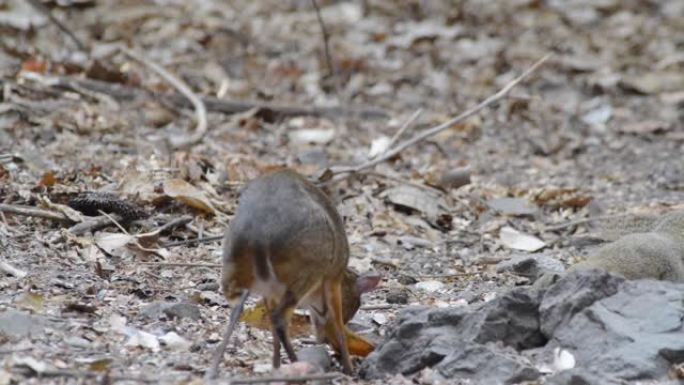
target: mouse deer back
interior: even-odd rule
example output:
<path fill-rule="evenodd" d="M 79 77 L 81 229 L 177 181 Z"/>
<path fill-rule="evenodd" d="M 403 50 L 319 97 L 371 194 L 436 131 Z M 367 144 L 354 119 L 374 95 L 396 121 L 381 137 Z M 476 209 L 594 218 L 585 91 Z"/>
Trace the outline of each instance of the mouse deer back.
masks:
<path fill-rule="evenodd" d="M 241 195 L 238 208 L 225 239 L 222 278 L 222 285 L 225 297 L 233 301 L 246 291 L 262 296 L 270 314 L 273 337 L 273 366 L 280 366 L 280 343 L 284 346 L 288 358 L 293 362 L 297 360 L 288 335 L 287 326 L 293 310 L 299 305 L 309 308 L 319 341 L 327 340 L 340 353 L 342 366 L 348 374 L 352 369 L 347 345 L 342 303 L 342 285 L 349 257 L 349 248 L 342 220 L 332 203 L 324 193 L 303 177 L 293 171 L 282 170 L 258 178 L 249 183 Z"/>

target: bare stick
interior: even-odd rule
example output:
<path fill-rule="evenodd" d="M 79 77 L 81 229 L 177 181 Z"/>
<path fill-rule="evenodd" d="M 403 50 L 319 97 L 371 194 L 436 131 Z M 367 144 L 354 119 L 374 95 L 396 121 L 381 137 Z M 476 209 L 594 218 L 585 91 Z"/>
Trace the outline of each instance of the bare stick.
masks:
<path fill-rule="evenodd" d="M 551 54 L 547 54 L 535 63 L 519 76 L 512 80 L 496 93 L 490 96 L 475 106 L 472 107 L 455 117 L 443 123 L 424 131 L 409 139 L 401 143 L 381 156 L 377 158 L 356 166 L 342 167 L 335 167 L 330 170 L 335 174 L 348 173 L 354 173 L 372 167 L 393 157 L 407 148 L 432 136 L 466 119 L 503 98 L 517 85 L 550 58 Z"/>
<path fill-rule="evenodd" d="M 543 229 L 544 232 L 549 231 L 556 231 L 564 229 L 570 227 L 590 222 L 595 220 L 599 220 L 613 219 L 635 215 L 632 213 L 620 213 L 618 214 L 611 214 L 599 216 L 588 217 L 570 221 L 563 223 L 555 225 L 547 226 Z"/>
<path fill-rule="evenodd" d="M 396 133 L 391 139 L 389 143 L 385 152 L 389 152 L 398 140 L 407 130 L 420 116 L 423 112 L 423 108 L 419 108 L 407 119 Z"/>
<path fill-rule="evenodd" d="M 4 261 L 0 261 L 0 270 L 5 272 L 16 277 L 17 278 L 25 278 L 28 273 L 15 267 Z"/>
<path fill-rule="evenodd" d="M 101 215 L 77 224 L 69 228 L 68 232 L 73 235 L 80 235 L 100 229 L 111 224 L 116 224 L 110 218 L 110 216 L 118 220 L 122 220 L 119 216 L 115 214 L 108 216 Z"/>
<path fill-rule="evenodd" d="M 140 265 L 158 266 L 173 267 L 202 267 L 219 268 L 223 265 L 219 264 L 205 263 L 184 263 L 162 262 L 139 262 Z"/>
<path fill-rule="evenodd" d="M 336 76 L 332 58 L 330 51 L 329 44 L 329 35 L 322 16 L 320 8 L 316 0 L 311 0 L 313 7 L 314 7 L 318 22 L 321 29 L 324 47 L 324 53 L 328 68 L 331 76 Z"/>
<path fill-rule="evenodd" d="M 175 148 L 182 148 L 191 146 L 200 142 L 204 137 L 207 131 L 207 123 L 206 108 L 203 101 L 181 80 L 169 72 L 159 65 L 149 60 L 126 48 L 122 48 L 122 52 L 133 59 L 144 65 L 152 70 L 168 82 L 190 101 L 194 108 L 196 116 L 197 124 L 195 131 L 192 135 L 179 141 L 172 143 Z"/>
<path fill-rule="evenodd" d="M 353 113 L 365 119 L 385 119 L 389 116 L 384 110 L 372 107 L 352 106 L 347 108 L 322 106 L 306 106 L 258 101 L 230 100 L 207 96 L 203 96 L 202 100 L 209 111 L 232 114 L 248 111 L 255 108 L 271 110 L 280 116 L 293 116 L 297 115 L 338 117 L 348 113 Z M 160 94 L 141 89 L 90 79 L 82 79 L 70 77 L 41 77 L 41 81 L 49 86 L 69 89 L 77 91 L 82 88 L 109 95 L 118 100 L 131 100 L 141 97 L 153 97 L 179 107 L 189 107 L 189 102 L 183 95 L 166 93 Z M 5 80 L 0 79 L 0 83 L 10 84 Z"/>
<path fill-rule="evenodd" d="M 229 324 L 223 335 L 223 339 L 217 348 L 212 359 L 212 365 L 208 374 L 208 378 L 212 379 L 217 377 L 220 364 L 232 334 L 238 322 L 246 301 L 249 295 L 249 290 L 243 290 L 239 303 L 231 312 Z"/>
<path fill-rule="evenodd" d="M 80 51 L 86 52 L 87 50 L 84 44 L 59 20 L 51 13 L 49 9 L 42 4 L 40 0 L 28 0 L 31 6 L 43 14 L 66 35 L 68 36 Z"/>
<path fill-rule="evenodd" d="M 52 211 L 44 210 L 29 206 L 25 206 L 6 204 L 0 204 L 0 212 L 8 213 L 17 215 L 35 217 L 52 220 L 70 223 L 74 222 L 64 214 Z"/>
<path fill-rule="evenodd" d="M 314 381 L 333 380 L 342 377 L 343 373 L 319 373 L 315 374 L 299 376 L 277 376 L 254 378 L 248 378 L 234 379 L 230 380 L 230 385 L 247 384 L 254 384 L 278 382 L 282 382 L 287 384 L 292 383 L 301 383 L 309 381 Z"/>

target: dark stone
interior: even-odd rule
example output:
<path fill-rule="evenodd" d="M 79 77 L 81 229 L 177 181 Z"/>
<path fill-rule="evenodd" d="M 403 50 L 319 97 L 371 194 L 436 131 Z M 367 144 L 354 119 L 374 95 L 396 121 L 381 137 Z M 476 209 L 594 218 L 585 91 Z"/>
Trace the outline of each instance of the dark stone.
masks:
<path fill-rule="evenodd" d="M 528 362 L 521 357 L 512 348 L 499 348 L 492 344 L 485 345 L 473 343 L 452 347 L 452 352 L 435 367 L 444 377 L 449 378 L 469 379 L 478 384 L 511 384 L 534 380 L 540 377 L 540 373 Z"/>
<path fill-rule="evenodd" d="M 407 291 L 403 289 L 390 289 L 386 296 L 387 303 L 394 304 L 408 304 L 409 296 Z"/>
<path fill-rule="evenodd" d="M 318 345 L 308 346 L 301 349 L 296 353 L 299 360 L 304 362 L 308 362 L 321 370 L 321 372 L 328 372 L 331 367 L 331 360 L 326 345 Z"/>
<path fill-rule="evenodd" d="M 575 356 L 578 366 L 609 377 L 632 381 L 664 378 L 673 364 L 680 363 L 684 355 L 684 284 L 647 280 L 623 282 L 616 294 L 597 301 L 574 315 L 569 322 L 561 323 L 555 330 L 550 346 L 561 346 L 568 350 Z"/>
<path fill-rule="evenodd" d="M 430 366 L 444 380 L 464 380 L 479 384 L 502 384 L 541 380 L 541 373 L 536 368 L 553 356 L 555 348 L 563 348 L 575 358 L 574 368 L 547 375 L 543 383 L 576 385 L 613 384 L 638 381 L 664 381 L 673 366 L 684 361 L 684 284 L 651 280 L 630 281 L 596 270 L 570 272 L 544 287 L 516 288 L 487 303 L 466 307 L 432 309 L 424 307 L 407 308 L 397 315 L 396 323 L 390 330 L 386 339 L 362 364 L 360 374 L 363 378 L 374 379 L 396 374 L 410 375 Z M 547 366 L 553 371 L 554 365 Z"/>
<path fill-rule="evenodd" d="M 539 308 L 541 327 L 541 332 L 548 337 L 552 336 L 556 328 L 568 322 L 578 312 L 591 305 L 596 301 L 616 293 L 620 285 L 625 279 L 605 272 L 584 270 L 586 271 L 573 272 L 564 276 L 546 290 Z"/>
<path fill-rule="evenodd" d="M 558 260 L 549 256 L 541 254 L 542 255 L 517 255 L 508 260 L 500 262 L 497 266 L 497 272 L 508 272 L 528 278 L 533 281 L 537 279 L 541 276 L 548 273 L 561 273 L 565 270 L 563 264 Z"/>

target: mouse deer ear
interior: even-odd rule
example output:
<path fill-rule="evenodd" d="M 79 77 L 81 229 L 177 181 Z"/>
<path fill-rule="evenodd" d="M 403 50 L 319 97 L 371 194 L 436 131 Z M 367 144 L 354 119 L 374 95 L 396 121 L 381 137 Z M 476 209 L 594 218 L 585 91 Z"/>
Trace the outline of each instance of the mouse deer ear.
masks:
<path fill-rule="evenodd" d="M 362 294 L 363 293 L 369 292 L 375 289 L 381 280 L 382 276 L 376 273 L 364 273 L 357 278 L 356 282 L 356 286 L 358 293 Z"/>

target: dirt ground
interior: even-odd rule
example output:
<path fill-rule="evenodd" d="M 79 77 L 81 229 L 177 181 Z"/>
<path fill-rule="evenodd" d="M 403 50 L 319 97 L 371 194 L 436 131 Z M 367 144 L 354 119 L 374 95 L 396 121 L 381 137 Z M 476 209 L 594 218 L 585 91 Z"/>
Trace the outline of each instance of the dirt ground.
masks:
<path fill-rule="evenodd" d="M 0 384 L 121 382 L 200 383 L 228 316 L 229 307 L 218 291 L 220 243 L 168 245 L 180 240 L 221 235 L 230 222 L 240 187 L 248 180 L 281 165 L 316 178 L 381 155 L 396 132 L 418 109 L 422 112 L 397 143 L 450 119 L 495 93 L 545 55 L 553 55 L 503 99 L 373 167 L 322 182 L 345 220 L 355 270 L 383 273 L 382 287 L 367 296 L 352 326 L 380 342 L 397 311 L 409 305 L 462 306 L 487 300 L 527 279 L 497 272 L 495 263 L 526 252 L 544 253 L 569 264 L 588 252 L 574 240 L 594 230 L 585 224 L 554 229 L 550 227 L 585 217 L 628 212 L 655 212 L 681 206 L 684 190 L 684 2 L 676 0 L 354 1 L 318 1 L 329 42 L 329 56 L 312 1 L 113 1 L 63 0 L 42 3 L 79 39 L 82 49 L 43 14 L 20 0 L 0 0 L 0 204 L 36 208 L 55 214 L 52 219 L 0 210 L 0 325 Z M 222 376 L 270 376 L 270 333 L 242 323 L 222 365 Z M 65 206 L 85 192 L 108 192 L 107 204 L 148 216 L 116 226 L 105 217 L 106 226 L 85 232 L 71 231 L 85 217 Z M 122 45 L 177 76 L 197 95 L 205 97 L 207 132 L 195 142 L 182 145 L 197 129 L 196 110 L 178 90 L 149 66 L 121 52 Z M 142 235 L 185 216 L 188 220 L 164 232 Z M 311 343 L 310 335 L 296 339 L 296 349 Z M 342 382 L 364 383 L 356 377 Z"/>

